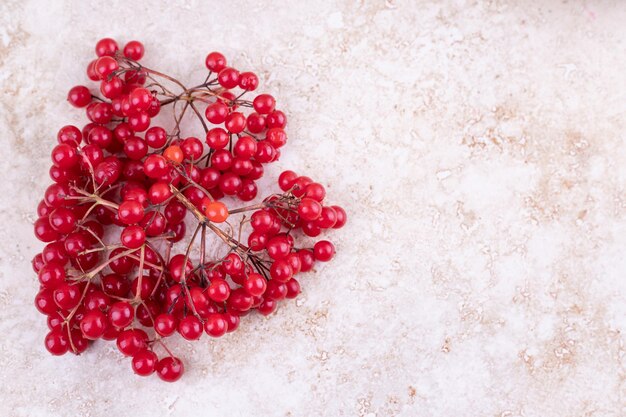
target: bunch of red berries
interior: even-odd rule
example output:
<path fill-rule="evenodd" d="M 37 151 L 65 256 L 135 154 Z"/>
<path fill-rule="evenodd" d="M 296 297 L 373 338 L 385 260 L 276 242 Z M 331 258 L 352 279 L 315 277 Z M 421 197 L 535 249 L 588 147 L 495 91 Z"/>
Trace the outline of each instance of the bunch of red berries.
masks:
<path fill-rule="evenodd" d="M 89 122 L 81 129 L 70 125 L 62 127 L 57 134 L 58 145 L 53 149 L 50 176 L 53 180 L 39 205 L 34 235 L 48 245 L 31 261 L 41 284 L 34 304 L 46 316 L 50 331 L 45 338 L 45 346 L 53 355 L 84 352 L 95 339 L 115 340 L 120 353 L 132 357 L 133 372 L 143 376 L 156 372 L 164 381 L 176 381 L 183 373 L 183 364 L 169 349 L 164 340 L 176 332 L 188 340 L 198 340 L 203 332 L 217 338 L 239 327 L 240 318 L 256 310 L 264 316 L 274 312 L 280 300 L 296 297 L 301 291 L 296 275 L 311 270 L 315 261 L 329 261 L 335 253 L 334 245 L 325 239 L 308 246 L 297 243 L 298 236 L 317 237 L 323 229 L 341 228 L 347 220 L 343 208 L 323 204 L 326 193 L 323 185 L 287 170 L 277 180 L 282 192 L 270 195 L 259 203 L 231 208 L 222 199 L 231 205 L 256 199 L 258 189 L 255 181 L 263 176 L 264 165 L 277 160 L 287 140 L 285 114 L 275 108 L 275 98 L 262 93 L 249 100 L 243 97 L 258 89 L 258 78 L 253 72 L 241 72 L 227 65 L 224 55 L 213 51 L 206 57 L 207 77 L 202 83 L 190 88 L 174 78 L 139 64 L 145 50 L 141 42 L 131 41 L 120 51 L 116 41 L 106 38 L 96 44 L 97 59 L 88 64 L 87 77 L 100 83 L 100 97 L 85 86 L 72 87 L 67 97 L 71 105 L 85 109 Z M 198 138 L 181 136 L 181 122 L 186 115 L 197 118 L 205 131 L 205 144 Z M 207 259 L 207 233 L 215 235 L 224 251 L 217 259 Z M 168 105 L 172 110 L 172 129 L 152 124 L 158 115 L 160 122 Z"/>

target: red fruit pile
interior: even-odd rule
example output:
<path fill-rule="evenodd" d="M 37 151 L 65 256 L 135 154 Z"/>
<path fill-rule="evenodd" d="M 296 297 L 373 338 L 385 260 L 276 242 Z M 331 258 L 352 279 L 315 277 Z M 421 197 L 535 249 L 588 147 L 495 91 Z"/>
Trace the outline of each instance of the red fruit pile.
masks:
<path fill-rule="evenodd" d="M 275 310 L 279 301 L 300 294 L 299 274 L 310 271 L 316 261 L 331 261 L 336 249 L 328 240 L 300 243 L 296 239 L 319 236 L 323 229 L 340 228 L 346 223 L 346 213 L 341 207 L 324 204 L 326 192 L 321 184 L 291 171 L 282 172 L 277 183 L 282 191 L 257 202 L 247 206 L 240 204 L 257 198 L 256 181 L 264 175 L 264 165 L 277 160 L 287 140 L 285 114 L 275 108 L 275 98 L 261 93 L 248 100 L 258 86 L 258 77 L 253 72 L 241 72 L 228 65 L 223 54 L 212 52 L 206 57 L 207 77 L 202 83 L 190 88 L 174 78 L 139 64 L 145 50 L 141 42 L 131 41 L 120 51 L 117 43 L 109 38 L 100 40 L 95 47 L 98 58 L 89 63 L 86 75 L 99 83 L 99 95 L 85 86 L 72 87 L 67 97 L 71 105 L 85 109 L 89 122 L 81 128 L 64 125 L 57 134 L 58 145 L 53 149 L 50 176 L 54 182 L 46 190 L 37 210 L 39 217 L 34 226 L 35 236 L 47 245 L 31 262 L 41 285 L 34 304 L 46 316 L 50 331 L 45 338 L 45 346 L 53 355 L 84 352 L 96 339 L 115 341 L 121 354 L 131 357 L 133 372 L 143 376 L 156 372 L 163 381 L 179 380 L 185 368 L 166 345 L 166 339 L 176 333 L 188 340 L 198 340 L 204 332 L 215 338 L 238 329 L 241 317 L 256 311 L 266 316 Z M 181 136 L 181 122 L 185 115 L 198 118 L 206 134 L 205 139 Z M 169 130 L 155 123 L 169 106 L 175 125 Z M 207 253 L 220 253 L 207 243 L 206 233 L 215 235 L 222 249 L 219 258 L 208 260 Z"/>

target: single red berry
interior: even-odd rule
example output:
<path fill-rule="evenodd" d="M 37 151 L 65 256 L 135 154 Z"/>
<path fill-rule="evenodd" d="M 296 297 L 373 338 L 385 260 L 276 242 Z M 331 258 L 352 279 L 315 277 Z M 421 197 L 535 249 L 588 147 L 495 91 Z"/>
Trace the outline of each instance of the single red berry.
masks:
<path fill-rule="evenodd" d="M 130 59 L 137 61 L 143 57 L 144 53 L 144 47 L 142 43 L 138 41 L 133 41 L 128 42 L 124 47 L 123 52 L 124 56 Z"/>
<path fill-rule="evenodd" d="M 53 229 L 61 234 L 68 234 L 72 232 L 76 227 L 77 219 L 73 211 L 67 208 L 63 207 L 58 207 L 50 213 L 49 218 L 50 225 Z"/>
<path fill-rule="evenodd" d="M 228 330 L 228 323 L 222 314 L 216 313 L 212 313 L 207 316 L 204 324 L 204 328 L 207 334 L 213 337 L 220 337 L 224 335 Z"/>
<path fill-rule="evenodd" d="M 259 84 L 259 80 L 256 74 L 252 72 L 241 72 L 239 80 L 239 87 L 244 90 L 249 91 L 255 91 Z"/>
<path fill-rule="evenodd" d="M 57 139 L 60 144 L 67 144 L 72 145 L 76 147 L 81 143 L 82 138 L 82 134 L 80 130 L 76 126 L 70 125 L 66 125 L 59 130 L 57 134 Z"/>
<path fill-rule="evenodd" d="M 144 244 L 146 238 L 146 234 L 144 229 L 140 226 L 136 225 L 131 225 L 133 226 L 128 226 L 122 230 L 120 237 L 121 243 L 126 247 L 132 249 L 138 248 Z"/>
<path fill-rule="evenodd" d="M 224 129 L 220 128 L 213 128 L 207 132 L 206 137 L 206 142 L 210 148 L 215 149 L 222 149 L 229 143 L 230 139 L 229 135 Z"/>
<path fill-rule="evenodd" d="M 146 348 L 146 343 L 148 339 L 147 334 L 143 330 L 139 329 L 129 329 L 120 332 L 117 338 L 117 346 L 121 353 L 127 356 L 133 356 L 141 350 Z"/>
<path fill-rule="evenodd" d="M 338 229 L 342 227 L 346 224 L 347 220 L 347 215 L 344 209 L 339 206 L 331 206 L 331 208 L 335 211 L 337 220 L 336 219 L 336 223 L 332 226 L 334 229 Z"/>
<path fill-rule="evenodd" d="M 84 86 L 74 86 L 69 92 L 67 98 L 71 105 L 75 107 L 81 108 L 86 106 L 91 103 L 92 97 L 90 92 L 88 88 Z"/>
<path fill-rule="evenodd" d="M 285 145 L 287 141 L 287 136 L 285 132 L 282 128 L 270 128 L 266 134 L 266 138 L 273 147 L 277 149 Z"/>
<path fill-rule="evenodd" d="M 288 299 L 292 299 L 297 297 L 301 292 L 301 288 L 299 283 L 296 279 L 292 278 L 287 282 L 285 283 L 287 290 L 286 298 Z"/>
<path fill-rule="evenodd" d="M 125 301 L 120 301 L 113 304 L 110 308 L 108 312 L 108 316 L 110 323 L 114 326 L 118 328 L 124 328 L 130 325 L 134 318 L 134 310 L 131 304 Z"/>
<path fill-rule="evenodd" d="M 119 219 L 123 224 L 129 225 L 137 223 L 143 219 L 144 215 L 144 210 L 143 206 L 140 202 L 136 201 L 124 201 L 119 205 L 118 214 Z"/>
<path fill-rule="evenodd" d="M 119 69 L 119 65 L 113 57 L 109 56 L 103 56 L 98 59 L 95 64 L 95 72 L 99 77 L 102 80 L 106 79 L 108 76 Z"/>
<path fill-rule="evenodd" d="M 319 218 L 322 212 L 322 205 L 317 201 L 311 198 L 303 198 L 298 206 L 298 214 L 303 220 L 310 221 L 317 220 L 315 219 Z"/>
<path fill-rule="evenodd" d="M 331 242 L 324 240 L 319 241 L 314 245 L 313 252 L 315 260 L 319 261 L 326 262 L 332 259 L 335 253 L 334 245 Z"/>
<path fill-rule="evenodd" d="M 255 112 L 248 114 L 247 118 L 246 125 L 248 129 L 251 133 L 260 133 L 265 129 L 266 125 L 266 119 L 264 115 L 261 115 Z"/>
<path fill-rule="evenodd" d="M 216 278 L 218 279 L 213 279 L 209 287 L 208 288 L 207 293 L 210 299 L 216 302 L 220 303 L 226 301 L 230 295 L 230 287 L 228 283 L 223 279 Z"/>
<path fill-rule="evenodd" d="M 256 112 L 260 114 L 268 114 L 273 111 L 276 103 L 274 97 L 268 94 L 259 94 L 253 101 L 253 106 Z"/>
<path fill-rule="evenodd" d="M 238 86 L 240 76 L 239 72 L 235 69 L 230 67 L 226 67 L 219 71 L 218 77 L 218 81 L 221 86 L 225 88 L 230 89 Z"/>
<path fill-rule="evenodd" d="M 178 324 L 176 318 L 171 314 L 164 313 L 157 316 L 154 321 L 154 327 L 156 332 L 163 337 L 167 337 L 173 334 L 176 330 Z"/>
<path fill-rule="evenodd" d="M 287 286 L 284 284 L 273 279 L 268 281 L 266 290 L 264 294 L 264 298 L 270 300 L 281 300 L 286 298 L 287 292 Z"/>
<path fill-rule="evenodd" d="M 205 115 L 208 121 L 214 124 L 220 124 L 224 122 L 229 112 L 228 106 L 221 102 L 216 102 L 207 106 L 205 111 Z"/>
<path fill-rule="evenodd" d="M 106 79 L 103 79 L 100 85 L 100 91 L 105 98 L 114 99 L 118 97 L 122 94 L 124 85 L 123 81 L 117 76 L 113 76 Z"/>
<path fill-rule="evenodd" d="M 157 374 L 159 378 L 166 382 L 173 382 L 177 381 L 181 377 L 184 372 L 184 368 L 183 364 L 181 360 L 175 357 L 165 357 L 158 361 L 156 367 Z"/>
<path fill-rule="evenodd" d="M 269 257 L 275 260 L 284 258 L 288 256 L 291 251 L 292 247 L 288 239 L 282 236 L 276 236 L 269 239 L 266 245 L 267 251 Z"/>
<path fill-rule="evenodd" d="M 97 57 L 108 56 L 113 56 L 119 49 L 118 45 L 114 39 L 108 38 L 103 38 L 96 43 L 95 50 Z"/>
<path fill-rule="evenodd" d="M 226 66 L 227 62 L 225 56 L 218 52 L 212 52 L 207 55 L 205 60 L 205 64 L 208 69 L 213 72 L 218 72 L 222 70 Z"/>
<path fill-rule="evenodd" d="M 151 375 L 155 371 L 158 360 L 157 355 L 153 351 L 146 349 L 142 349 L 136 353 L 133 357 L 132 362 L 132 368 L 134 372 L 138 375 L 142 376 L 146 376 Z"/>
<path fill-rule="evenodd" d="M 180 147 L 183 152 L 185 160 L 198 161 L 196 160 L 200 159 L 204 151 L 202 143 L 198 138 L 194 137 L 189 137 L 184 139 L 180 145 Z"/>
<path fill-rule="evenodd" d="M 163 156 L 159 155 L 152 154 L 147 157 L 143 164 L 144 168 L 144 172 L 147 177 L 155 179 L 161 177 L 166 173 L 168 169 L 167 160 Z"/>
<path fill-rule="evenodd" d="M 54 290 L 53 296 L 54 301 L 59 308 L 63 310 L 70 310 L 77 306 L 80 301 L 81 293 L 80 287 L 77 285 L 71 285 L 67 283 L 63 283 Z"/>
<path fill-rule="evenodd" d="M 202 333 L 202 324 L 200 320 L 195 316 L 191 315 L 180 319 L 178 326 L 178 331 L 181 335 L 181 336 L 187 340 L 195 340 L 199 339 Z"/>
<path fill-rule="evenodd" d="M 266 281 L 264 277 L 257 273 L 253 273 L 249 275 L 244 284 L 244 288 L 249 295 L 256 296 L 261 296 L 265 292 L 267 285 Z"/>
<path fill-rule="evenodd" d="M 92 310 L 85 314 L 83 318 L 80 322 L 80 328 L 82 333 L 84 337 L 91 340 L 95 340 L 101 337 L 104 333 L 106 329 L 107 325 L 107 321 L 106 317 L 102 311 L 98 310 Z"/>
<path fill-rule="evenodd" d="M 49 332 L 46 336 L 44 343 L 46 348 L 51 354 L 59 356 L 64 354 L 68 352 L 70 346 L 68 337 L 67 332 L 60 329 Z"/>
<path fill-rule="evenodd" d="M 153 126 L 146 131 L 144 139 L 148 145 L 152 148 L 160 148 L 164 146 L 167 140 L 167 134 L 165 130 L 161 127 Z"/>
<path fill-rule="evenodd" d="M 66 276 L 63 266 L 56 263 L 50 263 L 42 265 L 38 272 L 38 278 L 41 285 L 46 288 L 55 289 L 64 284 Z"/>
<path fill-rule="evenodd" d="M 244 129 L 246 125 L 246 117 L 242 113 L 238 112 L 232 112 L 226 116 L 225 122 L 225 126 L 228 131 L 234 134 L 241 133 Z"/>

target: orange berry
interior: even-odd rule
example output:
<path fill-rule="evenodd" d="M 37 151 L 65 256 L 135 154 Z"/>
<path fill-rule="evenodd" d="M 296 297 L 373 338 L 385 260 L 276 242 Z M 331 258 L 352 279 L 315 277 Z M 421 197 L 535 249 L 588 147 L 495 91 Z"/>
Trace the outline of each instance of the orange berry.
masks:
<path fill-rule="evenodd" d="M 163 155 L 166 159 L 172 161 L 176 163 L 181 163 L 183 160 L 184 156 L 182 150 L 179 146 L 175 145 L 171 145 L 164 150 Z"/>
<path fill-rule="evenodd" d="M 221 202 L 217 201 L 212 201 L 206 204 L 203 204 L 205 208 L 205 214 L 210 221 L 217 223 L 222 223 L 227 219 L 229 215 L 228 210 L 225 204 Z"/>

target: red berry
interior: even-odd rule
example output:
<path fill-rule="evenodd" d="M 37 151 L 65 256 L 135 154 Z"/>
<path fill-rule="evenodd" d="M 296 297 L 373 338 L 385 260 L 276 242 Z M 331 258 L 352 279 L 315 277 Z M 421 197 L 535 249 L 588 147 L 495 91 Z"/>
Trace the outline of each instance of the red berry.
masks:
<path fill-rule="evenodd" d="M 154 327 L 156 332 L 161 336 L 166 337 L 172 335 L 175 331 L 177 327 L 177 321 L 175 317 L 171 314 L 160 314 L 155 318 L 154 323 Z"/>
<path fill-rule="evenodd" d="M 313 252 L 315 260 L 325 262 L 331 260 L 335 253 L 334 245 L 331 242 L 324 240 L 317 242 L 314 246 Z"/>
<path fill-rule="evenodd" d="M 204 328 L 207 334 L 213 337 L 220 337 L 224 335 L 228 330 L 228 321 L 224 318 L 222 314 L 217 313 L 213 313 L 208 315 L 206 319 L 204 324 Z"/>
<path fill-rule="evenodd" d="M 119 48 L 117 44 L 114 39 L 108 38 L 103 38 L 96 43 L 95 51 L 98 57 L 107 56 L 113 56 L 117 52 Z"/>
<path fill-rule="evenodd" d="M 252 72 L 241 72 L 239 80 L 239 87 L 244 90 L 249 91 L 254 91 L 258 87 L 259 81 L 258 77 Z"/>
<path fill-rule="evenodd" d="M 101 337 L 104 333 L 106 329 L 107 325 L 107 321 L 106 317 L 102 311 L 98 310 L 92 310 L 87 313 L 80 322 L 80 328 L 82 333 L 84 337 L 91 340 L 95 340 Z"/>
<path fill-rule="evenodd" d="M 310 198 L 303 198 L 298 206 L 298 214 L 303 220 L 310 221 L 317 220 L 315 219 L 319 218 L 322 212 L 322 205 L 317 201 Z"/>
<path fill-rule="evenodd" d="M 114 326 L 118 328 L 124 328 L 130 325 L 134 318 L 134 310 L 131 304 L 125 301 L 120 301 L 113 304 L 110 308 L 108 312 L 108 316 L 110 323 Z"/>
<path fill-rule="evenodd" d="M 181 319 L 178 325 L 178 331 L 181 335 L 181 336 L 187 340 L 195 340 L 199 339 L 202 333 L 202 324 L 200 320 L 195 316 L 191 315 Z"/>
<path fill-rule="evenodd" d="M 167 357 L 158 361 L 156 367 L 157 374 L 159 378 L 166 382 L 174 382 L 178 380 L 182 375 L 184 371 L 184 367 L 182 362 L 180 359 L 173 357 Z"/>
<path fill-rule="evenodd" d="M 86 106 L 91 103 L 92 96 L 88 88 L 84 86 L 74 86 L 69 92 L 67 98 L 71 105 L 75 107 L 81 108 Z"/>
<path fill-rule="evenodd" d="M 122 245 L 128 248 L 133 249 L 138 248 L 144 244 L 146 236 L 145 230 L 141 226 L 135 225 L 131 225 L 133 226 L 128 226 L 122 230 L 120 237 Z"/>
<path fill-rule="evenodd" d="M 123 52 L 124 56 L 130 59 L 137 61 L 143 57 L 144 53 L 144 47 L 142 43 L 138 41 L 133 41 L 128 42 L 124 47 Z"/>
<path fill-rule="evenodd" d="M 108 76 L 119 69 L 119 65 L 113 57 L 109 56 L 103 56 L 98 59 L 95 64 L 94 68 L 95 72 L 99 77 L 102 80 L 106 79 Z"/>
<path fill-rule="evenodd" d="M 46 348 L 51 354 L 59 356 L 64 354 L 68 351 L 70 347 L 67 332 L 60 329 L 51 331 L 47 334 L 44 343 Z"/>
<path fill-rule="evenodd" d="M 155 371 L 158 360 L 157 355 L 152 351 L 147 349 L 143 349 L 134 354 L 132 361 L 132 368 L 134 372 L 138 375 L 143 376 L 147 376 L 151 374 Z"/>
<path fill-rule="evenodd" d="M 218 77 L 218 81 L 222 87 L 229 89 L 233 88 L 238 86 L 240 75 L 238 71 L 234 68 L 226 67 L 219 71 Z"/>
<path fill-rule="evenodd" d="M 129 329 L 120 332 L 117 338 L 117 346 L 120 352 L 126 356 L 133 356 L 142 350 L 146 348 L 146 343 L 148 339 L 147 334 L 143 330 L 139 329 Z"/>
<path fill-rule="evenodd" d="M 219 72 L 225 67 L 227 62 L 225 56 L 218 52 L 212 52 L 207 55 L 205 60 L 205 64 L 208 69 L 213 72 Z"/>
<path fill-rule="evenodd" d="M 244 284 L 244 288 L 249 295 L 256 296 L 261 296 L 265 292 L 267 285 L 265 278 L 259 274 L 253 273 L 249 275 Z"/>
<path fill-rule="evenodd" d="M 275 101 L 274 97 L 268 94 L 259 94 L 253 101 L 254 110 L 260 114 L 268 114 L 274 110 L 275 105 Z"/>
<path fill-rule="evenodd" d="M 215 149 L 222 149 L 228 144 L 230 139 L 228 133 L 224 129 L 220 128 L 214 128 L 209 130 L 206 136 L 206 142 L 210 148 Z"/>
<path fill-rule="evenodd" d="M 230 295 L 230 288 L 228 284 L 225 280 L 221 279 L 214 279 L 208 288 L 207 293 L 212 300 L 216 302 L 223 302 L 227 300 Z"/>

